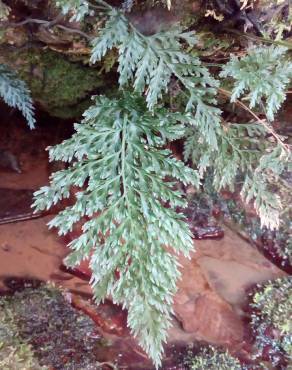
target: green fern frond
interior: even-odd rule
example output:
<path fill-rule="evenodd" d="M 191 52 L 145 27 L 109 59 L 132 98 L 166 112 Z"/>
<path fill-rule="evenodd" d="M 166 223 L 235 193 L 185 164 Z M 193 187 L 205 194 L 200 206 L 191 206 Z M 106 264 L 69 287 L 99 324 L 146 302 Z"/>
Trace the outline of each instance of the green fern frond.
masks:
<path fill-rule="evenodd" d="M 119 55 L 118 60 L 119 64 L 118 71 L 120 75 L 119 82 L 121 86 L 126 86 L 131 82 L 135 91 L 146 96 L 147 106 L 151 111 L 168 90 L 169 84 L 172 78 L 177 78 L 184 92 L 185 110 L 189 112 L 190 123 L 199 127 L 206 139 L 216 147 L 216 129 L 220 126 L 221 111 L 212 105 L 217 103 L 215 97 L 218 83 L 201 63 L 199 59 L 183 51 L 182 42 L 192 45 L 196 44 L 196 38 L 193 32 L 182 32 L 181 28 L 176 28 L 149 36 L 143 35 L 131 24 L 123 13 L 115 8 L 108 13 L 108 20 L 100 34 L 93 42 L 91 62 L 94 63 L 102 59 L 108 50 L 118 47 Z"/>
<path fill-rule="evenodd" d="M 40 210 L 48 208 L 62 199 L 70 196 L 70 186 L 80 187 L 75 204 L 61 212 L 50 222 L 50 227 L 57 227 L 62 235 L 72 230 L 74 224 L 87 216 L 91 218 L 82 225 L 83 234 L 69 244 L 73 251 L 66 261 L 70 265 L 77 265 L 85 258 L 90 258 L 90 265 L 93 272 L 92 285 L 97 303 L 111 295 L 114 302 L 123 304 L 128 310 L 128 324 L 143 348 L 158 366 L 161 361 L 162 345 L 165 341 L 172 311 L 172 302 L 179 273 L 176 253 L 182 253 L 187 256 L 193 247 L 191 234 L 181 214 L 175 211 L 176 207 L 184 207 L 186 204 L 180 191 L 174 189 L 175 179 L 187 184 L 200 185 L 197 172 L 187 167 L 180 161 L 171 156 L 171 152 L 163 148 L 167 141 L 183 137 L 185 129 L 179 114 L 169 112 L 161 107 L 148 112 L 144 99 L 125 92 L 120 100 L 111 100 L 105 97 L 97 97 L 94 105 L 85 112 L 83 123 L 75 126 L 76 132 L 73 137 L 50 149 L 50 160 L 59 160 L 71 162 L 71 168 L 53 174 L 50 186 L 41 188 L 35 195 L 35 209 Z"/>
<path fill-rule="evenodd" d="M 6 103 L 11 107 L 19 109 L 25 117 L 30 128 L 34 128 L 35 123 L 34 110 L 32 99 L 31 99 L 29 90 L 23 81 L 19 80 L 16 74 L 8 67 L 6 65 L 0 64 L 0 95 Z"/>
<path fill-rule="evenodd" d="M 246 203 L 252 202 L 261 220 L 261 224 L 271 229 L 275 229 L 279 227 L 282 204 L 279 197 L 271 185 L 271 179 L 280 176 L 287 167 L 291 159 L 291 155 L 287 152 L 279 145 L 274 145 L 266 141 L 266 131 L 265 127 L 257 123 L 250 123 L 246 124 L 231 124 L 227 125 L 222 129 L 217 131 L 218 151 L 204 141 L 200 140 L 201 135 L 197 129 L 193 128 L 188 129 L 184 152 L 185 160 L 191 159 L 198 169 L 202 178 L 207 168 L 212 168 L 213 176 L 213 184 L 217 192 L 226 187 L 233 189 L 239 175 L 244 178 L 241 189 L 241 196 Z"/>
<path fill-rule="evenodd" d="M 88 15 L 90 12 L 89 2 L 88 1 L 78 0 L 56 0 L 56 5 L 62 9 L 62 13 L 65 15 L 69 14 L 68 13 L 72 14 L 72 15 L 70 19 L 72 21 L 82 21 L 86 15 Z"/>
<path fill-rule="evenodd" d="M 71 16 L 70 21 L 76 21 L 78 22 L 83 21 L 86 16 L 90 15 L 94 15 L 96 10 L 102 11 L 107 10 L 111 8 L 109 4 L 102 0 L 96 0 L 96 4 L 92 4 L 92 2 L 84 0 L 54 0 L 56 6 L 61 8 L 64 15 L 70 14 Z"/>
<path fill-rule="evenodd" d="M 221 73 L 221 77 L 232 77 L 234 80 L 234 87 L 232 93 L 231 101 L 233 102 L 244 94 L 249 100 L 251 109 L 262 103 L 266 103 L 267 116 L 269 120 L 274 120 L 274 116 L 284 101 L 286 96 L 285 91 L 292 77 L 292 63 L 286 57 L 287 48 L 276 46 L 270 46 L 268 47 L 259 47 L 250 49 L 247 55 L 239 59 L 238 57 L 232 56 L 231 60 L 225 65 Z"/>

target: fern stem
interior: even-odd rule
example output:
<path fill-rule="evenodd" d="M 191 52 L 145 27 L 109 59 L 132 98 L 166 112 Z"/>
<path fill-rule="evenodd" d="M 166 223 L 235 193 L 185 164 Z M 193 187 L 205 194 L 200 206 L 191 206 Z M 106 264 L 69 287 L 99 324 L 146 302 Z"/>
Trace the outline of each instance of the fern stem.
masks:
<path fill-rule="evenodd" d="M 266 38 L 248 34 L 232 29 L 228 29 L 230 28 L 226 29 L 224 29 L 228 32 L 230 32 L 240 36 L 246 37 L 246 38 L 261 42 L 263 42 L 276 45 L 287 47 L 288 49 L 292 49 L 292 43 L 288 41 L 280 40 L 274 40 Z"/>
<path fill-rule="evenodd" d="M 126 156 L 126 129 L 127 117 L 126 114 L 123 120 L 122 137 L 121 157 L 121 170 L 123 193 L 127 202 L 127 204 L 129 204 L 127 196 L 126 176 L 125 174 Z"/>
<path fill-rule="evenodd" d="M 106 2 L 102 0 L 94 0 L 96 3 L 101 5 L 105 7 L 105 8 L 110 10 L 114 8 L 109 4 Z"/>
<path fill-rule="evenodd" d="M 276 140 L 283 148 L 283 149 L 289 153 L 290 152 L 289 147 L 289 145 L 285 144 L 281 139 L 279 135 L 273 130 L 273 128 L 268 125 L 265 121 L 265 120 L 260 119 L 252 110 L 241 101 L 237 99 L 233 102 L 240 106 L 256 119 L 259 123 L 263 125 L 266 129 Z M 232 93 L 222 88 L 217 88 L 218 92 L 226 96 L 231 97 Z"/>

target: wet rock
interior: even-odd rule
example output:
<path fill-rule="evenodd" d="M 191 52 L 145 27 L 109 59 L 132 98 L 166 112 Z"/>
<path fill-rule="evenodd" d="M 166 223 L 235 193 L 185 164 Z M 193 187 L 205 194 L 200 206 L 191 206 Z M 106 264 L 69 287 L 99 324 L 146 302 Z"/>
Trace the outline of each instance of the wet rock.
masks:
<path fill-rule="evenodd" d="M 0 225 L 2 224 L 31 219 L 40 216 L 40 214 L 34 214 L 31 207 L 33 195 L 33 191 L 26 189 L 14 189 L 0 188 Z"/>
<path fill-rule="evenodd" d="M 224 237 L 224 233 L 223 229 L 219 226 L 208 226 L 204 227 L 194 226 L 189 228 L 192 231 L 193 235 L 194 238 L 199 240 L 204 239 L 220 239 Z"/>
<path fill-rule="evenodd" d="M 210 291 L 206 291 L 194 299 L 192 299 L 182 306 L 176 305 L 176 311 L 182 323 L 184 330 L 188 332 L 196 332 L 198 339 L 222 345 L 229 345 L 241 342 L 243 338 L 243 324 L 230 305 L 227 303 L 214 292 Z"/>
<path fill-rule="evenodd" d="M 237 346 L 243 340 L 244 330 L 243 319 L 241 315 L 243 306 L 246 300 L 246 291 L 255 284 L 284 275 L 286 274 L 271 263 L 254 248 L 236 234 L 226 228 L 224 238 L 220 240 L 209 240 L 195 241 L 196 252 L 191 255 L 192 259 L 180 258 L 182 277 L 178 284 L 178 291 L 174 300 L 174 311 L 184 330 L 190 334 L 192 339 L 202 340 L 219 345 Z M 170 331 L 170 341 L 185 337 L 178 331 Z"/>
<path fill-rule="evenodd" d="M 29 288 L 39 288 L 42 282 L 40 280 L 32 279 L 27 279 L 16 277 L 5 277 L 3 281 L 4 285 L 8 288 L 11 293 L 24 291 L 22 290 Z"/>
<path fill-rule="evenodd" d="M 0 148 L 0 169 L 3 170 L 3 169 L 6 170 L 18 173 L 19 173 L 23 172 L 21 170 L 20 164 L 17 157 L 12 153 L 6 150 L 1 150 Z"/>
<path fill-rule="evenodd" d="M 248 288 L 257 283 L 271 279 L 276 276 L 271 272 L 270 267 L 272 267 L 268 261 L 261 262 L 258 269 L 256 268 L 247 266 L 240 262 L 224 260 L 220 260 L 210 257 L 203 257 L 198 260 L 198 262 L 203 271 L 210 286 L 231 304 L 239 304 L 244 303 L 246 295 L 245 293 Z"/>
<path fill-rule="evenodd" d="M 183 264 L 182 274 L 182 278 L 178 285 L 179 289 L 175 297 L 175 301 L 174 308 L 176 316 L 181 323 L 184 330 L 189 333 L 195 333 L 196 340 L 202 340 L 222 345 L 225 344 L 232 344 L 240 342 L 243 337 L 243 325 L 239 316 L 236 314 L 231 305 L 224 301 L 217 292 L 210 287 L 200 267 L 193 257 L 193 260 L 182 259 L 179 261 Z"/>
<path fill-rule="evenodd" d="M 129 330 L 127 327 L 127 313 L 121 307 L 114 305 L 111 301 L 107 301 L 97 306 L 94 304 L 79 298 L 77 295 L 71 295 L 69 298 L 70 302 L 74 308 L 76 308 L 84 313 L 91 318 L 102 331 L 109 334 L 114 334 L 120 336 L 129 336 L 130 334 Z"/>

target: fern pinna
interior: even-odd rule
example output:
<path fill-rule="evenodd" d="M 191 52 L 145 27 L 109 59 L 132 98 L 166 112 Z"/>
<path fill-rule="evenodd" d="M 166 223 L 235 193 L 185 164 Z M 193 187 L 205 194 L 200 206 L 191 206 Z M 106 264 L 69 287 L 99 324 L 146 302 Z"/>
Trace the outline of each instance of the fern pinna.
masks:
<path fill-rule="evenodd" d="M 25 83 L 17 77 L 16 73 L 7 66 L 0 63 L 0 96 L 4 99 L 5 103 L 11 107 L 19 109 L 23 115 L 26 119 L 28 124 L 31 129 L 35 127 L 35 122 L 34 109 L 32 99 L 30 95 L 30 92 Z"/>

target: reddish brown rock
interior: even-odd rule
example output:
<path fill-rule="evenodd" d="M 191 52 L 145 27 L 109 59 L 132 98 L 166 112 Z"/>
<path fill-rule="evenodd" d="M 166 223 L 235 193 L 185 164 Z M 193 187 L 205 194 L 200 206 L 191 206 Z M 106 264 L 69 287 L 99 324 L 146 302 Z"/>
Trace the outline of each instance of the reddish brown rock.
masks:
<path fill-rule="evenodd" d="M 225 302 L 214 292 L 210 291 L 206 291 L 205 293 L 201 294 L 193 301 L 189 302 L 189 305 L 185 305 L 185 307 L 189 306 L 192 315 L 185 314 L 183 318 L 183 325 L 185 331 L 192 332 L 196 332 L 200 338 L 206 341 L 218 344 L 231 344 L 242 341 L 243 335 L 243 324 L 230 305 Z M 184 312 L 181 310 L 180 314 Z"/>
<path fill-rule="evenodd" d="M 241 342 L 243 335 L 243 326 L 240 317 L 234 311 L 231 305 L 226 302 L 211 288 L 200 267 L 196 261 L 195 253 L 190 260 L 184 258 L 180 259 L 183 266 L 182 273 L 182 278 L 178 284 L 179 288 L 175 298 L 174 310 L 177 317 L 181 323 L 184 330 L 189 333 L 193 333 L 192 339 L 202 340 L 218 344 L 229 344 Z M 170 332 L 171 340 L 176 340 L 177 332 Z"/>
<path fill-rule="evenodd" d="M 195 241 L 196 250 L 189 259 L 181 257 L 180 262 L 182 266 L 182 277 L 178 284 L 178 291 L 174 300 L 174 309 L 176 317 L 180 322 L 185 334 L 176 327 L 171 330 L 169 334 L 170 340 L 202 340 L 219 345 L 227 345 L 232 347 L 243 341 L 243 324 L 241 314 L 241 307 L 245 303 L 247 289 L 258 283 L 285 275 L 285 273 L 272 264 L 253 247 L 229 229 L 225 229 L 225 237 L 220 240 L 211 240 Z"/>

